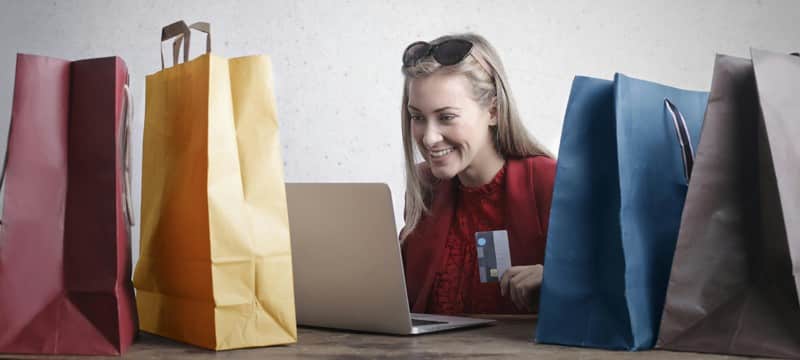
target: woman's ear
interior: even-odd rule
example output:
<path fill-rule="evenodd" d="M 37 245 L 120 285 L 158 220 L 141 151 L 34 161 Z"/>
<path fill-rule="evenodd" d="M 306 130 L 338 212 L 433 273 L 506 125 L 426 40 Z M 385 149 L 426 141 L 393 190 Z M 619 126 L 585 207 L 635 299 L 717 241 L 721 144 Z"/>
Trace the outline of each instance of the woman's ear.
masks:
<path fill-rule="evenodd" d="M 497 126 L 498 122 L 498 117 L 497 104 L 496 97 L 493 97 L 489 106 L 489 112 L 490 116 L 489 123 L 490 126 Z"/>

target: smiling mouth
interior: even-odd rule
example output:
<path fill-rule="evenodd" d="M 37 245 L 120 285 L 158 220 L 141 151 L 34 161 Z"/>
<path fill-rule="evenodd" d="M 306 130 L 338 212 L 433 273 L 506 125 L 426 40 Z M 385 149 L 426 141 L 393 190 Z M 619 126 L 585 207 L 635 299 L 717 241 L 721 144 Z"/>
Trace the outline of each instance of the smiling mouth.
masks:
<path fill-rule="evenodd" d="M 445 156 L 454 151 L 454 149 L 452 148 L 446 148 L 448 149 L 444 149 L 433 151 L 429 151 L 430 156 L 433 158 L 440 158 Z"/>

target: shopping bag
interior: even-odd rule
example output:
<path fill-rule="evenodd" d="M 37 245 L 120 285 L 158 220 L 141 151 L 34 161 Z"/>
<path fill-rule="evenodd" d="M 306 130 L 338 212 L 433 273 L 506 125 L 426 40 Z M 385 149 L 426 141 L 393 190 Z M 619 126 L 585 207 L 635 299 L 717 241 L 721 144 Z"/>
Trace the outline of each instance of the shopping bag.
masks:
<path fill-rule="evenodd" d="M 184 62 L 149 75 L 146 80 L 146 107 L 143 149 L 141 250 L 134 277 L 142 330 L 180 341 L 215 350 L 293 343 L 297 339 L 289 230 L 282 164 L 269 57 L 260 55 L 228 59 L 210 53 L 210 39 L 206 44 L 206 54 L 188 62 L 190 29 L 182 21 L 163 28 L 162 41 L 178 37 L 177 48 L 183 48 Z M 196 23 L 192 28 L 209 33 L 208 23 Z"/>
<path fill-rule="evenodd" d="M 655 343 L 684 200 L 691 171 L 693 151 L 699 134 L 708 93 L 682 90 L 617 74 L 612 81 L 583 77 L 574 79 L 564 122 L 551 210 L 536 338 L 537 342 L 601 348 L 637 350 L 651 348 Z"/>
<path fill-rule="evenodd" d="M 692 181 L 687 196 L 663 314 L 658 344 L 660 348 L 686 351 L 794 358 L 800 357 L 800 308 L 798 304 L 798 257 L 800 253 L 800 160 L 800 103 L 796 100 L 800 90 L 800 57 L 753 49 L 752 60 L 718 54 L 715 62 L 710 97 Z"/>
<path fill-rule="evenodd" d="M 73 62 L 41 56 L 20 54 L 17 58 L 11 121 L 2 179 L 4 198 L 0 233 L 0 353 L 60 354 L 121 354 L 130 346 L 138 330 L 131 275 L 130 229 L 133 214 L 130 210 L 127 133 L 132 106 L 128 89 L 128 71 L 122 59 L 113 57 L 77 61 Z"/>

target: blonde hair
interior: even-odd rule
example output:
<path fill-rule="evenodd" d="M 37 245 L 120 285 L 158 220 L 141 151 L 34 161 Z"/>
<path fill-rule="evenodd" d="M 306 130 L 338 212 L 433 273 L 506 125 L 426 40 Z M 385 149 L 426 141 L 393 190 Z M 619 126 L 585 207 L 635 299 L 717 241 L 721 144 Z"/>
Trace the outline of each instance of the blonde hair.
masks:
<path fill-rule="evenodd" d="M 463 74 L 471 83 L 475 101 L 485 107 L 490 107 L 495 102 L 497 113 L 497 125 L 491 127 L 495 148 L 504 158 L 515 157 L 525 157 L 539 155 L 554 157 L 528 133 L 523 124 L 518 113 L 515 101 L 509 88 L 506 74 L 497 52 L 482 36 L 471 33 L 444 36 L 433 40 L 430 44 L 438 44 L 451 39 L 460 39 L 468 41 L 473 44 L 470 54 L 457 64 L 446 66 L 441 65 L 430 55 L 421 59 L 414 65 L 401 68 L 405 78 L 402 101 L 401 120 L 406 176 L 405 225 L 400 236 L 402 241 L 413 231 L 424 214 L 428 212 L 432 200 L 434 183 L 432 177 L 423 175 L 416 163 L 416 145 L 412 136 L 410 114 L 407 108 L 409 100 L 409 84 L 412 79 L 426 77 L 435 73 L 450 74 Z"/>

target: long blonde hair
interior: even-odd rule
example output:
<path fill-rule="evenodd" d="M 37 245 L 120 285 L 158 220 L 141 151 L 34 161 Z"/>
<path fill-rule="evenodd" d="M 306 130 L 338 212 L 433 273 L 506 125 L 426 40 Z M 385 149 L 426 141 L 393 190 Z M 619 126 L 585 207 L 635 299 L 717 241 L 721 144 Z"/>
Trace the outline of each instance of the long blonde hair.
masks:
<path fill-rule="evenodd" d="M 405 225 L 401 233 L 401 241 L 405 239 L 415 228 L 424 214 L 428 212 L 433 195 L 434 183 L 431 176 L 424 176 L 416 163 L 416 145 L 412 136 L 410 114 L 407 108 L 409 100 L 408 92 L 410 80 L 429 76 L 435 73 L 454 74 L 464 74 L 472 85 L 474 100 L 486 108 L 496 101 L 497 125 L 491 127 L 495 148 L 504 158 L 515 157 L 525 157 L 539 155 L 554 157 L 527 132 L 520 118 L 514 99 L 510 90 L 504 68 L 496 51 L 483 36 L 471 33 L 442 36 L 434 40 L 430 44 L 438 44 L 451 39 L 460 39 L 468 41 L 473 44 L 470 54 L 457 64 L 448 66 L 441 65 L 430 55 L 421 59 L 414 65 L 401 68 L 405 78 L 402 101 L 401 120 L 406 176 Z"/>

